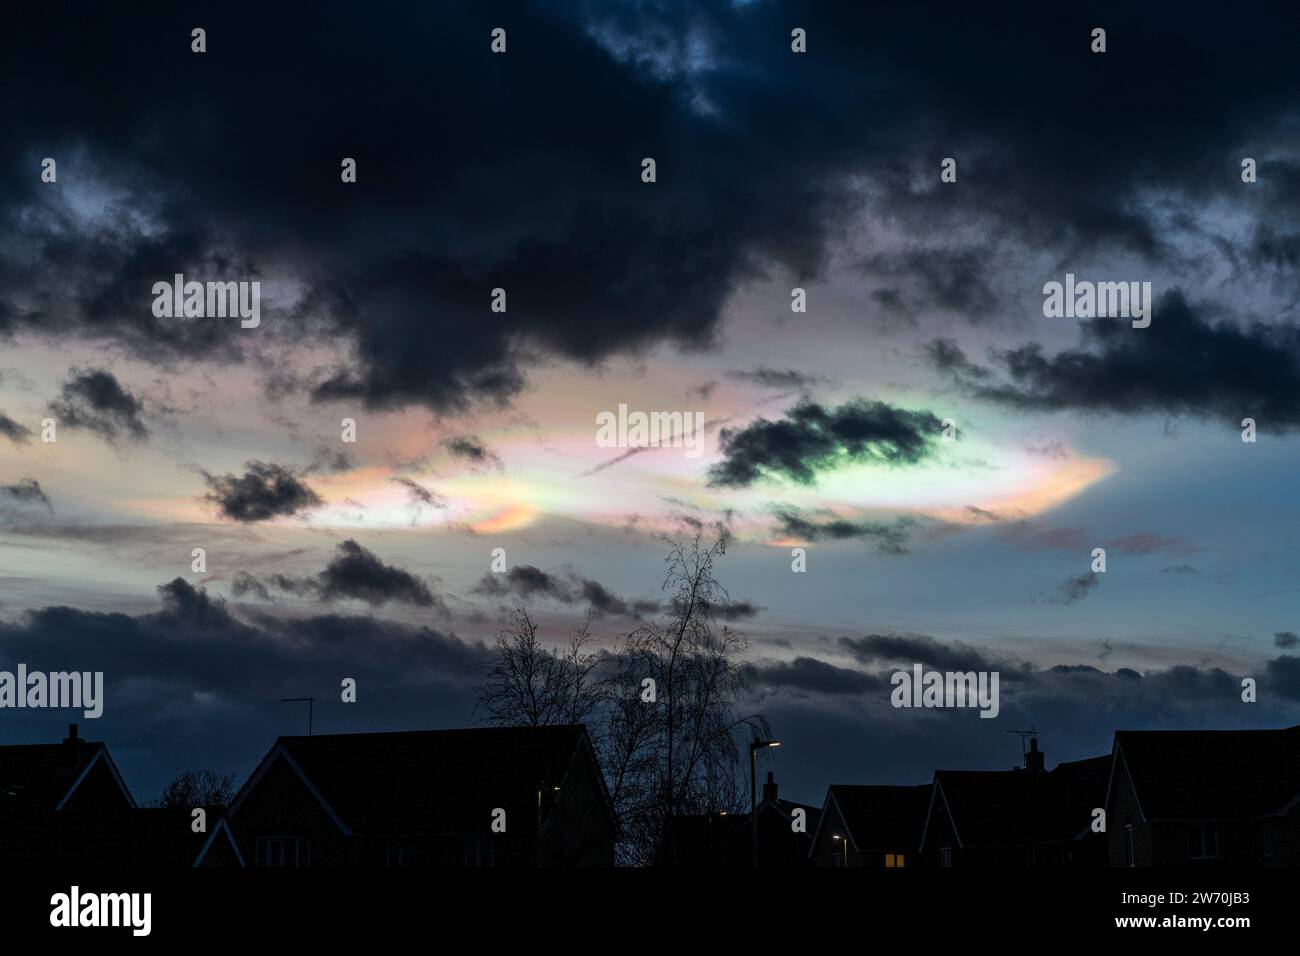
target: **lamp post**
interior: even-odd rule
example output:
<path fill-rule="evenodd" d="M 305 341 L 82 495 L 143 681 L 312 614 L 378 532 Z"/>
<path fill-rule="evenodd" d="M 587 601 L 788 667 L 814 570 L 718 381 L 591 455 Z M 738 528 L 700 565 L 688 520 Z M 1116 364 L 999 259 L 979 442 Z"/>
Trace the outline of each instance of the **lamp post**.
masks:
<path fill-rule="evenodd" d="M 749 748 L 751 767 L 751 817 L 752 839 L 752 864 L 756 869 L 758 866 L 758 841 L 756 769 L 758 751 L 765 748 L 780 746 L 780 742 L 775 740 L 757 740 L 750 743 Z"/>
<path fill-rule="evenodd" d="M 847 855 L 848 851 L 847 844 L 848 839 L 846 835 L 843 836 L 839 834 L 833 834 L 833 840 L 842 840 L 844 846 L 842 860 L 842 866 L 847 868 Z"/>

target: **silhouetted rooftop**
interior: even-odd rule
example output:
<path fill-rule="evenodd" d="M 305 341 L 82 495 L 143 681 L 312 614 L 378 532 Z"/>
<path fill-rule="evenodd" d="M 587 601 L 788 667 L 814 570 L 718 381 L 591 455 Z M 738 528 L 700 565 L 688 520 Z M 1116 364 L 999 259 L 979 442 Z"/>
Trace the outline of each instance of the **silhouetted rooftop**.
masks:
<path fill-rule="evenodd" d="M 590 747 L 582 725 L 561 726 L 443 730 L 280 737 L 277 743 L 301 769 L 340 820 L 355 834 L 438 833 L 482 833 L 489 829 L 493 809 L 506 809 L 509 833 L 537 833 L 539 789 L 548 808 L 551 804 L 553 788 L 560 785 L 580 748 Z M 231 807 L 236 810 L 241 796 L 237 796 Z"/>
<path fill-rule="evenodd" d="M 860 850 L 893 850 L 919 847 L 932 789 L 932 784 L 916 786 L 833 785 L 829 789 L 843 819 L 853 846 Z"/>
<path fill-rule="evenodd" d="M 104 746 L 102 742 L 79 741 L 74 744 L 44 744 L 0 746 L 0 811 L 54 810 Z"/>
<path fill-rule="evenodd" d="M 1114 743 L 1129 773 L 1146 820 L 1243 819 L 1278 813 L 1300 794 L 1300 725 L 1282 730 L 1144 731 L 1118 731 Z"/>
<path fill-rule="evenodd" d="M 1088 829 L 1093 809 L 1104 805 L 1111 757 L 1106 756 L 1061 763 L 1051 771 L 936 771 L 935 781 L 940 791 L 936 796 L 949 813 L 962 847 L 1027 845 L 1072 839 Z"/>

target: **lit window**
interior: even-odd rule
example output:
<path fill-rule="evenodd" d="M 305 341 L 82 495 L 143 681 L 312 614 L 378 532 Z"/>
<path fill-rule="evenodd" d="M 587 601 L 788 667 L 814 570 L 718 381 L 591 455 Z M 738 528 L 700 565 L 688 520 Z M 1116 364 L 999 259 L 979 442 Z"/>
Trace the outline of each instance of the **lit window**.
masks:
<path fill-rule="evenodd" d="M 893 868 L 904 867 L 905 863 L 905 854 L 890 854 L 885 854 L 885 868 Z"/>
<path fill-rule="evenodd" d="M 953 853 L 951 847 L 945 847 L 940 850 L 941 866 L 946 867 L 953 867 Z"/>

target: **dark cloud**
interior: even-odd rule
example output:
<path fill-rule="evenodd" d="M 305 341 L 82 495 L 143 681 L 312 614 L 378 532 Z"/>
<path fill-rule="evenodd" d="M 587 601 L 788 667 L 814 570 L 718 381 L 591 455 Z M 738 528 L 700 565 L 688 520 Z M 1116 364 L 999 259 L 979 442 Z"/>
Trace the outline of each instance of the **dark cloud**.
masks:
<path fill-rule="evenodd" d="M 249 572 L 241 570 L 237 572 L 232 580 L 232 593 L 237 597 L 242 597 L 250 594 L 264 601 L 272 600 L 272 596 L 268 587 L 255 576 Z"/>
<path fill-rule="evenodd" d="M 373 554 L 350 538 L 339 544 L 337 556 L 320 575 L 321 597 L 326 600 L 345 598 L 360 599 L 374 606 L 392 601 L 427 607 L 435 605 L 437 600 L 425 583 L 404 570 L 386 565 Z"/>
<path fill-rule="evenodd" d="M 0 435 L 17 444 L 23 444 L 29 442 L 33 434 L 30 429 L 11 418 L 4 411 L 0 409 Z"/>
<path fill-rule="evenodd" d="M 112 373 L 104 369 L 74 369 L 69 369 L 69 379 L 62 385 L 60 397 L 51 403 L 50 410 L 62 426 L 91 430 L 112 443 L 123 437 L 137 441 L 147 438 L 150 432 L 141 417 L 144 407 L 143 403 L 120 383 Z"/>
<path fill-rule="evenodd" d="M 53 512 L 52 502 L 42 489 L 38 481 L 30 478 L 24 478 L 15 484 L 9 485 L 0 485 L 0 498 L 7 498 L 25 504 L 36 502 L 42 505 L 52 514 Z"/>
<path fill-rule="evenodd" d="M 1300 702 L 1300 656 L 1288 655 L 1284 654 L 1266 663 L 1260 684 L 1267 690 L 1290 701 Z"/>
<path fill-rule="evenodd" d="M 1081 600 L 1093 591 L 1099 582 L 1099 574 L 1089 572 L 1067 578 L 1058 586 L 1056 594 L 1050 599 L 1051 603 L 1067 606 L 1075 603 Z"/>
<path fill-rule="evenodd" d="M 855 638 L 841 637 L 838 644 L 860 663 L 908 665 L 918 663 L 927 668 L 945 671 L 1007 671 L 1011 673 L 1020 671 L 1024 665 L 1011 663 L 1005 660 L 990 658 L 982 651 L 961 643 L 943 643 L 927 635 L 915 634 L 878 634 Z"/>
<path fill-rule="evenodd" d="M 270 599 L 272 589 L 301 596 L 311 596 L 323 601 L 356 599 L 376 607 L 389 603 L 407 604 L 419 607 L 436 607 L 445 612 L 446 605 L 423 580 L 402 569 L 386 564 L 373 553 L 354 540 L 348 539 L 338 544 L 336 556 L 316 577 L 298 577 L 277 573 L 266 575 L 261 578 L 242 571 L 232 581 L 232 592 L 237 596 L 252 594 L 264 600 Z"/>
<path fill-rule="evenodd" d="M 989 369 L 977 368 L 951 343 L 930 343 L 930 359 L 938 367 L 953 374 L 975 397 L 1027 410 L 1040 411 L 1073 410 L 1104 413 L 1188 415 L 1218 420 L 1239 428 L 1243 417 L 1255 418 L 1260 428 L 1286 431 L 1300 427 L 1300 328 L 1286 323 L 1235 324 L 1227 321 L 1213 322 L 1189 305 L 1181 293 L 1173 290 L 1157 300 L 1149 329 L 1134 329 L 1125 321 L 1104 318 L 1079 322 L 1084 346 L 1047 357 L 1038 343 L 1029 344 L 991 355 L 1004 374 L 1002 382 L 989 382 Z"/>
<path fill-rule="evenodd" d="M 776 662 L 758 665 L 755 669 L 757 682 L 760 686 L 829 695 L 860 695 L 887 692 L 889 683 L 880 677 L 854 669 L 838 667 L 815 658 L 800 656 L 789 662 Z"/>
<path fill-rule="evenodd" d="M 864 209 L 922 240 L 866 263 L 910 309 L 930 303 L 976 316 L 998 302 L 989 280 L 998 244 L 955 239 L 963 222 L 1034 247 L 1177 256 L 1160 235 L 1160 212 L 1136 200 L 1151 181 L 1193 210 L 1242 186 L 1220 145 L 1273 140 L 1292 111 L 1300 83 L 1288 66 L 1287 30 L 1217 12 L 1179 23 L 1175 40 L 1164 10 L 1117 10 L 1109 27 L 1120 42 L 1103 58 L 1087 53 L 1088 19 L 1015 2 L 938 37 L 930 10 L 772 4 L 509 4 L 492 19 L 471 4 L 425 9 L 382 4 L 373 16 L 350 23 L 349 44 L 333 43 L 333 20 L 303 22 L 289 11 L 232 4 L 211 15 L 210 36 L 232 36 L 256 12 L 259 30 L 225 52 L 239 68 L 220 72 L 188 50 L 185 12 L 157 2 L 90 10 L 58 3 L 23 6 L 7 19 L 5 60 L 14 67 L 0 99 L 10 156 L 0 217 L 23 244 L 0 265 L 0 333 L 89 338 L 155 361 L 240 359 L 272 341 L 340 344 L 340 364 L 297 384 L 318 396 L 385 407 L 419 403 L 443 411 L 513 398 L 525 384 L 527 362 L 558 355 L 584 364 L 665 341 L 694 349 L 714 342 L 722 308 L 739 285 L 769 274 L 816 277 L 848 218 Z M 301 299 L 268 306 L 258 330 L 227 321 L 158 319 L 151 314 L 151 284 L 179 272 L 204 280 L 283 275 L 305 291 Z M 1264 168 L 1250 198 L 1275 212 L 1242 262 L 1284 278 L 1297 245 L 1291 172 L 1281 160 Z M 510 23 L 510 55 L 484 56 L 480 40 L 497 20 Z M 38 183 L 31 157 L 52 151 L 60 160 L 59 190 Z M 808 30 L 812 51 L 794 68 L 787 37 L 794 18 Z M 91 99 L 62 63 L 112 79 Z M 939 186 L 936 158 L 957 152 L 961 185 Z M 1206 41 L 1235 82 L 1196 69 Z M 360 182 L 341 187 L 337 159 L 356 157 Z M 418 110 L 425 120 L 393 149 L 390 134 Z M 509 313 L 489 311 L 490 289 L 508 288 Z M 378 62 L 370 84 L 330 84 Z M 640 160 L 654 153 L 659 182 L 640 182 Z M 158 115 L 180 117 L 165 145 L 156 134 Z M 261 143 L 258 155 L 228 156 L 230 141 Z M 844 122 L 862 102 L 874 103 L 871 123 Z M 417 38 L 436 33 L 446 41 L 434 60 Z M 1080 144 L 1078 116 L 1106 116 Z M 63 184 L 81 186 L 96 202 L 72 203 Z M 457 129 L 459 149 L 443 149 L 446 129 Z M 459 95 L 428 100 L 426 89 L 456 89 Z M 120 57 L 143 42 L 155 57 Z M 1149 116 L 1161 116 L 1161 136 L 1149 136 Z M 1154 78 L 1182 76 L 1177 91 Z M 84 29 L 60 29 L 73 14 Z"/>
<path fill-rule="evenodd" d="M 724 459 L 709 469 L 709 483 L 718 486 L 745 487 L 765 477 L 782 476 L 802 484 L 814 484 L 818 473 L 845 463 L 871 462 L 886 465 L 914 464 L 929 456 L 941 426 L 940 420 L 928 411 L 912 411 L 891 406 L 883 402 L 858 399 L 833 408 L 805 401 L 786 412 L 781 420 L 773 422 L 761 418 L 739 429 L 723 429 L 719 438 Z"/>
<path fill-rule="evenodd" d="M 467 461 L 475 465 L 500 469 L 504 466 L 501 457 L 489 448 L 476 435 L 461 435 L 447 439 L 441 443 L 453 456 Z"/>
<path fill-rule="evenodd" d="M 730 600 L 725 605 L 713 609 L 714 613 L 725 621 L 737 621 L 753 619 L 759 615 L 764 609 L 750 601 L 744 600 Z"/>
<path fill-rule="evenodd" d="M 570 573 L 560 575 L 546 572 L 532 565 L 514 565 L 504 573 L 486 573 L 474 589 L 475 593 L 498 599 L 513 598 L 526 601 L 541 598 L 568 605 L 585 603 L 599 613 L 638 617 L 659 611 L 659 602 L 642 600 L 628 601 L 615 595 L 599 582 Z"/>
<path fill-rule="evenodd" d="M 438 510 L 446 509 L 447 501 L 445 497 L 428 489 L 411 479 L 404 477 L 395 477 L 390 480 L 403 486 L 407 490 L 409 503 L 412 509 L 417 512 L 422 508 L 426 507 Z"/>
<path fill-rule="evenodd" d="M 777 369 L 760 367 L 752 370 L 733 370 L 725 373 L 728 378 L 753 384 L 768 388 L 794 390 L 807 390 L 822 381 L 821 376 L 811 375 L 791 369 Z"/>
<path fill-rule="evenodd" d="M 985 379 L 991 374 L 989 370 L 979 366 L 969 360 L 962 349 L 952 339 L 937 338 L 925 345 L 924 355 L 933 367 L 938 371 L 971 379 Z"/>
<path fill-rule="evenodd" d="M 306 713 L 279 703 L 282 697 L 314 695 L 317 733 L 469 726 L 480 669 L 489 656 L 484 646 L 432 628 L 395 623 L 375 617 L 331 614 L 289 618 L 252 614 L 237 617 L 220 598 L 179 578 L 159 587 L 161 609 L 140 615 L 96 612 L 63 606 L 48 607 L 0 623 L 0 657 L 27 662 L 33 669 L 102 671 L 105 676 L 104 716 L 81 732 L 108 741 L 136 796 L 158 791 L 167 778 L 200 760 L 243 777 L 280 733 L 306 732 Z M 49 742 L 60 729 L 66 734 L 67 712 L 41 712 L 9 725 L 10 739 L 22 733 L 24 742 Z M 339 681 L 343 676 L 354 677 L 368 702 L 364 714 L 339 702 Z"/>
<path fill-rule="evenodd" d="M 242 523 L 255 523 L 277 517 L 299 515 L 324 504 L 323 500 L 290 469 L 277 464 L 254 460 L 246 463 L 247 473 L 238 476 L 229 474 L 216 476 L 200 471 L 210 490 L 203 499 L 216 505 L 221 516 Z"/>
<path fill-rule="evenodd" d="M 320 447 L 307 467 L 303 470 L 303 474 L 336 474 L 351 470 L 357 466 L 357 460 L 353 455 L 345 451 L 324 447 Z"/>
<path fill-rule="evenodd" d="M 715 379 L 711 379 L 696 384 L 690 387 L 687 391 L 688 396 L 706 401 L 711 398 L 721 382 Z"/>
<path fill-rule="evenodd" d="M 901 555 L 908 553 L 908 542 L 917 525 L 917 520 L 911 517 L 899 517 L 892 522 L 858 521 L 832 517 L 820 521 L 793 507 L 780 505 L 772 508 L 778 523 L 779 536 L 811 541 L 859 539 L 871 542 L 884 554 Z"/>
<path fill-rule="evenodd" d="M 1284 649 L 1294 648 L 1300 645 L 1300 638 L 1296 633 L 1288 631 L 1274 633 L 1274 646 Z"/>

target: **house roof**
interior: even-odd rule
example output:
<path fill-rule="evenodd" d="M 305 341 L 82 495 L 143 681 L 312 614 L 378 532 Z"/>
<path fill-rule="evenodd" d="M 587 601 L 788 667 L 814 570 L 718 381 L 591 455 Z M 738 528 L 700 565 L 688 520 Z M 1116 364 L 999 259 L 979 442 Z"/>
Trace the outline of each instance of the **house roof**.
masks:
<path fill-rule="evenodd" d="M 584 726 L 561 726 L 422 731 L 281 737 L 230 804 L 233 817 L 267 768 L 280 756 L 297 771 L 344 832 L 360 835 L 411 833 L 464 833 L 489 831 L 494 809 L 505 809 L 509 833 L 535 834 L 538 828 L 538 789 L 543 789 L 549 809 L 552 789 L 561 785 L 575 759 L 590 756 L 597 781 L 600 775 Z"/>
<path fill-rule="evenodd" d="M 206 832 L 195 833 L 193 827 L 193 808 L 186 807 L 172 808 L 147 807 L 136 810 L 121 826 L 130 834 L 135 858 L 138 862 L 163 866 L 190 866 L 209 840 L 211 833 L 219 829 L 223 821 L 225 807 L 218 805 L 209 805 L 203 808 L 206 812 Z"/>
<path fill-rule="evenodd" d="M 1104 804 L 1111 757 L 1106 756 L 1061 763 L 1051 771 L 936 771 L 933 812 L 948 812 L 961 847 L 1029 845 L 1073 839 L 1089 829 L 1094 809 Z"/>
<path fill-rule="evenodd" d="M 918 848 L 931 796 L 932 784 L 916 786 L 832 785 L 828 788 L 827 800 L 828 808 L 833 801 L 847 830 L 851 845 L 859 851 Z"/>
<path fill-rule="evenodd" d="M 1245 819 L 1283 812 L 1300 797 L 1300 724 L 1291 728 L 1270 730 L 1164 731 L 1117 731 L 1114 747 L 1117 769 L 1121 759 L 1132 781 L 1143 815 L 1148 820 Z"/>
<path fill-rule="evenodd" d="M 93 766 L 101 760 L 107 764 L 130 805 L 134 803 L 103 743 L 78 740 L 74 743 L 0 746 L 0 812 L 46 811 L 60 809 Z"/>

